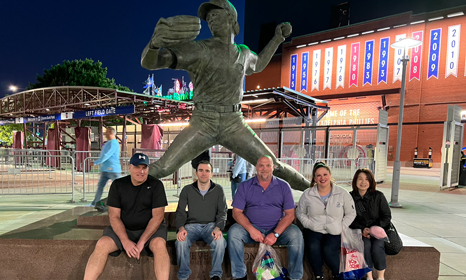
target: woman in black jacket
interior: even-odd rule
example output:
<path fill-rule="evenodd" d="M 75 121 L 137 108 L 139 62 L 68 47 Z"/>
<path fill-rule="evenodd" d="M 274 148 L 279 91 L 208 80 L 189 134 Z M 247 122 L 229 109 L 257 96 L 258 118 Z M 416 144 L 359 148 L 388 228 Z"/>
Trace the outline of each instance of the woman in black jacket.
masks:
<path fill-rule="evenodd" d="M 370 236 L 370 226 L 378 226 L 388 230 L 391 219 L 391 212 L 387 201 L 382 192 L 376 190 L 376 183 L 373 175 L 371 171 L 367 169 L 358 169 L 353 178 L 351 195 L 354 199 L 357 216 L 349 228 L 357 229 L 361 229 L 364 243 L 364 254 L 367 265 L 371 268 L 377 270 L 377 276 L 379 280 L 383 280 L 386 267 L 386 261 L 384 241 Z M 367 274 L 367 280 L 372 280 L 372 271 Z"/>

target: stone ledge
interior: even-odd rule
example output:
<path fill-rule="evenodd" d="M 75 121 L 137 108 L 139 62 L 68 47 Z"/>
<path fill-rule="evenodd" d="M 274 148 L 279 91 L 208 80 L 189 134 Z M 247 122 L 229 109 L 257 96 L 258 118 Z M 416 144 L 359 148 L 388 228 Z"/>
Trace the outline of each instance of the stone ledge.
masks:
<path fill-rule="evenodd" d="M 83 279 L 86 263 L 96 244 L 96 240 L 86 240 L 0 239 L 0 279 L 19 279 Z M 439 274 L 440 254 L 434 247 L 420 247 L 406 246 L 397 256 L 387 256 L 386 279 L 418 279 L 437 280 Z M 139 265 L 134 259 L 130 259 L 123 253 L 118 257 L 110 257 L 105 270 L 100 279 L 156 279 L 153 272 L 153 258 L 143 256 Z M 208 274 L 211 268 L 211 258 L 208 245 L 203 242 L 196 242 L 191 249 L 191 268 L 193 272 L 191 279 L 208 279 Z M 258 245 L 245 245 L 245 261 L 248 268 L 248 277 L 254 278 L 251 271 L 253 262 L 257 252 Z M 176 279 L 176 273 L 178 269 L 176 262 L 174 241 L 168 241 L 167 246 L 170 257 L 170 279 Z M 287 268 L 287 247 L 275 247 L 283 265 Z M 231 279 L 230 264 L 227 253 L 223 264 L 224 274 L 223 279 Z M 305 275 L 303 280 L 314 279 L 308 265 L 305 260 Z"/>

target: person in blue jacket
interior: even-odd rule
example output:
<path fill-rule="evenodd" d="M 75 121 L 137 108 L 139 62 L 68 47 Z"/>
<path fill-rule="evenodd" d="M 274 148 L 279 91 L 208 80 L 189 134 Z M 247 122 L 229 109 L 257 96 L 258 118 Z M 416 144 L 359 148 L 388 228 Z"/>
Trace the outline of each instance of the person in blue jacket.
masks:
<path fill-rule="evenodd" d="M 97 190 L 93 201 L 90 206 L 94 207 L 101 199 L 104 188 L 108 180 L 113 180 L 117 179 L 121 176 L 120 153 L 120 147 L 118 141 L 116 138 L 116 132 L 114 128 L 110 127 L 105 130 L 105 135 L 108 140 L 103 147 L 100 158 L 98 160 L 94 161 L 93 165 L 100 165 L 101 174 L 97 186 Z"/>

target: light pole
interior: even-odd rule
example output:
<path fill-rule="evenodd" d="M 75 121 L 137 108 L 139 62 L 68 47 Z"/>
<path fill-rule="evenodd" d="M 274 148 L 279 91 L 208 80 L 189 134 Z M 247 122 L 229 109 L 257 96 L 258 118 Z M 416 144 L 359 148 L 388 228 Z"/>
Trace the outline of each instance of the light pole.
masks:
<path fill-rule="evenodd" d="M 399 110 L 398 129 L 397 138 L 396 153 L 396 157 L 393 168 L 392 189 L 390 207 L 401 208 L 401 206 L 398 201 L 398 197 L 400 181 L 400 170 L 401 166 L 400 159 L 400 152 L 401 146 L 402 128 L 404 108 L 405 91 L 406 83 L 406 74 L 407 62 L 409 61 L 409 57 L 406 50 L 422 45 L 422 41 L 417 40 L 410 38 L 405 38 L 391 44 L 391 47 L 397 49 L 403 49 L 403 56 L 401 60 L 402 64 L 402 78 L 401 82 L 400 105 Z"/>

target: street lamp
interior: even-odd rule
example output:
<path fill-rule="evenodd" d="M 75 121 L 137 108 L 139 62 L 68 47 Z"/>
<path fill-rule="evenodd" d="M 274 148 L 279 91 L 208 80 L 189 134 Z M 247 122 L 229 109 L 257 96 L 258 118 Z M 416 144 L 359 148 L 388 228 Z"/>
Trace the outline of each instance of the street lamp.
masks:
<path fill-rule="evenodd" d="M 390 207 L 401 208 L 401 206 L 398 201 L 398 197 L 400 181 L 400 171 L 401 167 L 400 158 L 401 141 L 403 117 L 404 109 L 405 89 L 406 85 L 406 74 L 407 62 L 409 61 L 409 57 L 406 51 L 412 48 L 417 47 L 421 45 L 422 41 L 417 40 L 410 38 L 405 38 L 391 44 L 391 47 L 397 49 L 403 49 L 403 56 L 401 60 L 402 64 L 402 78 L 401 82 L 400 105 L 399 110 L 398 129 L 396 151 L 396 157 L 393 168 L 392 189 Z"/>

